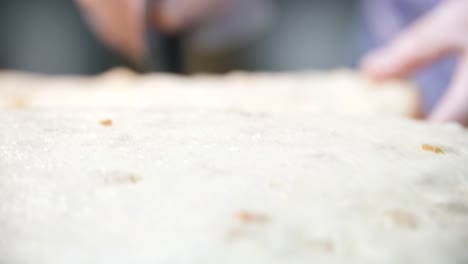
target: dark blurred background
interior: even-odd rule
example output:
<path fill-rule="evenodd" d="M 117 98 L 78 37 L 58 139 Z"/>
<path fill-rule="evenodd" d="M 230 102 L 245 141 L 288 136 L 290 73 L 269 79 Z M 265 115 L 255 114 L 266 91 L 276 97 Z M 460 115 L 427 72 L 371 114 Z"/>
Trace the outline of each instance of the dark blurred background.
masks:
<path fill-rule="evenodd" d="M 194 71 L 207 71 L 222 72 L 236 69 L 277 71 L 316 68 L 324 69 L 352 65 L 355 47 L 354 38 L 356 30 L 357 0 L 277 0 L 275 20 L 269 30 L 243 46 L 232 49 L 213 52 L 198 52 L 196 57 L 205 63 L 194 64 Z M 72 0 L 0 0 L 0 69 L 12 69 L 53 74 L 95 74 L 116 66 L 132 66 L 126 60 L 100 44 L 94 37 L 86 25 Z"/>

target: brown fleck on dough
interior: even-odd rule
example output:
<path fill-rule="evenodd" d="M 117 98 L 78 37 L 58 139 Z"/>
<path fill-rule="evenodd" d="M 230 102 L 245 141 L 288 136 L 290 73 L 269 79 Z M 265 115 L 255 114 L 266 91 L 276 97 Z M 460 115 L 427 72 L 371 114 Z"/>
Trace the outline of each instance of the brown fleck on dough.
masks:
<path fill-rule="evenodd" d="M 23 97 L 19 97 L 21 98 L 17 98 L 15 102 L 15 108 L 22 109 L 24 109 L 28 107 L 29 103 L 28 99 Z"/>
<path fill-rule="evenodd" d="M 267 215 L 256 213 L 248 211 L 243 211 L 239 212 L 237 216 L 238 216 L 239 220 L 243 222 L 244 223 L 251 224 L 249 223 L 261 224 L 269 223 L 270 219 Z"/>
<path fill-rule="evenodd" d="M 410 212 L 402 210 L 396 209 L 393 210 L 389 212 L 389 214 L 394 224 L 400 227 L 406 228 L 409 229 L 416 229 L 418 226 L 418 222 L 416 216 Z"/>
<path fill-rule="evenodd" d="M 134 174 L 128 174 L 116 172 L 113 173 L 105 177 L 105 182 L 108 184 L 136 184 L 142 181 L 142 178 Z"/>
<path fill-rule="evenodd" d="M 103 127 L 104 126 L 108 127 L 113 125 L 113 120 L 109 119 L 105 119 L 105 120 L 100 121 L 100 123 Z"/>
<path fill-rule="evenodd" d="M 444 154 L 446 153 L 444 149 L 440 147 L 431 145 L 429 144 L 423 144 L 422 147 L 423 150 L 428 152 L 432 152 L 436 154 Z"/>
<path fill-rule="evenodd" d="M 309 243 L 310 247 L 314 249 L 317 249 L 322 250 L 327 253 L 330 254 L 331 254 L 335 252 L 335 246 L 331 240 L 326 239 L 323 239 L 319 240 L 310 240 Z"/>

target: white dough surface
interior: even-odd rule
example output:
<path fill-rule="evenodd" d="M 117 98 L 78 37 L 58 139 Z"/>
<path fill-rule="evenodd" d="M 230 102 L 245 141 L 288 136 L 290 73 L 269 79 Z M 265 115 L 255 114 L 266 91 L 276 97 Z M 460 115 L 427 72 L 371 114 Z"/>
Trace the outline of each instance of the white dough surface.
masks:
<path fill-rule="evenodd" d="M 261 113 L 230 110 L 128 110 L 70 109 L 26 110 L 2 109 L 0 113 L 0 264 L 140 264 L 231 263 L 272 264 L 280 263 L 393 264 L 421 263 L 428 264 L 468 264 L 468 132 L 457 125 L 432 125 L 397 117 L 379 118 L 375 117 L 312 113 Z"/>

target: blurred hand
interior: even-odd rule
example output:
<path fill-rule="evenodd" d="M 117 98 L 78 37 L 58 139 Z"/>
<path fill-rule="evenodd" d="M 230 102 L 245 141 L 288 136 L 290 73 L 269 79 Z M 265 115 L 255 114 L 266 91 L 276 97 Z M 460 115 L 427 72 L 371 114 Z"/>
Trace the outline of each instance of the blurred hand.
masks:
<path fill-rule="evenodd" d="M 129 57 L 134 61 L 141 62 L 145 55 L 144 28 L 145 24 L 144 20 L 145 14 L 145 0 L 75 0 L 84 13 L 89 23 L 98 37 L 107 45 L 119 52 Z M 153 16 L 154 24 L 160 29 L 169 32 L 176 32 L 192 25 L 204 17 L 216 11 L 225 0 L 156 0 L 158 3 Z"/>
<path fill-rule="evenodd" d="M 361 67 L 364 72 L 374 80 L 405 77 L 426 65 L 448 55 L 457 54 L 460 58 L 460 63 L 450 85 L 434 110 L 428 117 L 429 120 L 437 122 L 455 121 L 468 126 L 468 0 L 447 0 L 441 2 L 438 7 L 431 11 L 388 45 L 366 56 L 362 62 Z"/>

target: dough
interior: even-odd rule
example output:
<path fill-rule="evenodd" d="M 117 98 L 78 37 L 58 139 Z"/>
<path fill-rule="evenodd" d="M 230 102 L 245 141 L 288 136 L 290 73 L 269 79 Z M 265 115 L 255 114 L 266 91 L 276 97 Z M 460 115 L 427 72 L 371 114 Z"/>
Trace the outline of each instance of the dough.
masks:
<path fill-rule="evenodd" d="M 49 77 L 11 73 L 0 73 L 0 264 L 169 263 L 178 264 L 241 263 L 264 264 L 288 263 L 373 264 L 420 263 L 431 264 L 468 263 L 468 132 L 458 125 L 432 125 L 408 119 L 417 109 L 417 92 L 399 81 L 375 85 L 348 71 L 329 73 L 254 74 L 238 73 L 223 77 L 199 76 L 184 78 L 167 75 L 139 76 L 119 70 L 96 78 L 72 77 Z"/>
<path fill-rule="evenodd" d="M 35 111 L 1 110 L 0 118 L 0 263 L 10 264 L 155 263 L 251 263 L 255 264 L 296 263 L 383 263 L 423 263 L 427 264 L 468 263 L 468 133 L 461 127 L 454 125 L 437 126 L 398 118 L 350 117 L 335 115 L 288 113 L 260 114 L 214 111 L 147 111 L 51 110 Z"/>
<path fill-rule="evenodd" d="M 97 78 L 62 77 L 58 78 L 10 73 L 0 74 L 0 108 L 91 108 L 192 109 L 234 110 L 261 113 L 282 112 L 312 112 L 341 113 L 361 115 L 394 116 L 416 116 L 420 111 L 419 96 L 414 87 L 401 81 L 394 81 L 378 84 L 373 84 L 356 73 L 348 70 L 340 70 L 331 72 L 267 73 L 235 73 L 225 76 L 197 75 L 188 78 L 159 74 L 140 76 L 118 68 Z"/>

